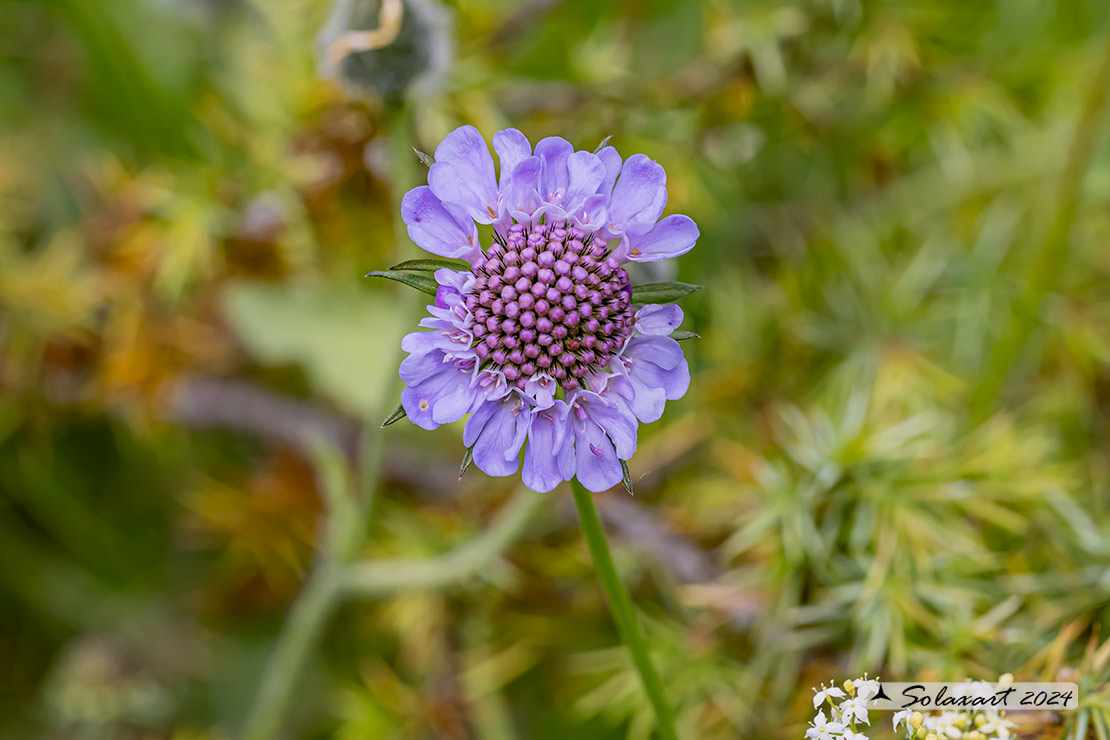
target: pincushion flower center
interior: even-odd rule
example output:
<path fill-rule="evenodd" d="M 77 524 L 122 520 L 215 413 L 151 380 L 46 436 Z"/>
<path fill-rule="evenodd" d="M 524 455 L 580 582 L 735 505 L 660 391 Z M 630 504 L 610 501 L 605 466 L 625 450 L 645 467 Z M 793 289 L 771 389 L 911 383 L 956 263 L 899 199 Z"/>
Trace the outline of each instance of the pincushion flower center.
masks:
<path fill-rule="evenodd" d="M 515 224 L 472 266 L 475 279 L 471 292 L 466 297 L 466 305 L 473 315 L 474 350 L 485 367 L 501 371 L 508 382 L 523 388 L 531 377 L 549 375 L 566 388 L 579 387 L 579 380 L 605 366 L 632 333 L 634 323 L 628 275 L 608 253 L 605 242 L 569 223 L 529 225 Z"/>

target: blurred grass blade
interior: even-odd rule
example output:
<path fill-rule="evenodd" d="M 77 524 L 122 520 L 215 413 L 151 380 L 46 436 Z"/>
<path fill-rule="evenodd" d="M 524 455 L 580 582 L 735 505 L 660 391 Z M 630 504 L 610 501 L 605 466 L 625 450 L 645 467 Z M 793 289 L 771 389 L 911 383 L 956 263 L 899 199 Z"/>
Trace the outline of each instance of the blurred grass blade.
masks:
<path fill-rule="evenodd" d="M 1098 740 L 1110 740 L 1110 728 L 1107 727 L 1106 710 L 1092 709 L 1091 716 Z"/>
<path fill-rule="evenodd" d="M 672 338 L 678 341 L 682 341 L 701 338 L 699 334 L 693 332 L 680 330 L 677 330 L 668 335 Z"/>
<path fill-rule="evenodd" d="M 1073 740 L 1086 740 L 1087 734 L 1089 715 L 1089 709 L 1081 709 L 1077 717 L 1077 720 L 1075 726 L 1075 731 L 1073 736 Z"/>
<path fill-rule="evenodd" d="M 321 439 L 313 439 L 308 445 L 320 492 L 329 513 L 348 514 L 346 504 L 350 497 L 351 487 L 346 462 L 341 450 Z"/>

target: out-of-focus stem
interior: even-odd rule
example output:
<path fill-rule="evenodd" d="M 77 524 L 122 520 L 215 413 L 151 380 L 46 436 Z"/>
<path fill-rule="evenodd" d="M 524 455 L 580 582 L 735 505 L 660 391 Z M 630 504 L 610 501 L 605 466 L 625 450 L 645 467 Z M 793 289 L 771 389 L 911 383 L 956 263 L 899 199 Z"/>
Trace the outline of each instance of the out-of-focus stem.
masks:
<path fill-rule="evenodd" d="M 421 560 L 376 561 L 353 564 L 345 570 L 342 581 L 342 591 L 352 596 L 373 596 L 405 589 L 437 589 L 458 583 L 480 572 L 522 535 L 535 513 L 545 503 L 545 497 L 521 487 L 513 496 L 483 534 L 439 557 Z"/>
<path fill-rule="evenodd" d="M 992 353 L 992 360 L 983 379 L 977 387 L 971 403 L 972 420 L 980 421 L 987 415 L 1010 371 L 1037 325 L 1047 295 L 1056 288 L 1069 252 L 1069 238 L 1077 209 L 1082 183 L 1090 162 L 1110 91 L 1110 39 L 1106 40 L 1103 58 L 1088 89 L 1083 108 L 1070 144 L 1058 191 L 1056 213 L 1044 240 L 1035 256 L 1029 284 L 1016 303 L 1012 326 Z"/>
<path fill-rule="evenodd" d="M 616 570 L 591 494 L 575 479 L 571 483 L 583 533 L 590 551 L 600 581 L 622 640 L 629 650 L 645 691 L 656 716 L 658 733 L 667 740 L 677 740 L 672 711 L 666 699 L 662 683 L 651 659 L 647 644 L 641 632 L 635 610 L 630 597 Z"/>
<path fill-rule="evenodd" d="M 285 719 L 288 706 L 313 648 L 326 626 L 328 618 L 342 596 L 343 573 L 364 542 L 369 519 L 380 484 L 385 430 L 378 428 L 378 419 L 363 421 L 357 489 L 344 479 L 346 491 L 338 490 L 337 478 L 341 478 L 334 466 L 341 463 L 324 451 L 317 451 L 316 460 L 327 505 L 324 544 L 319 562 L 293 606 L 269 659 L 257 693 L 243 728 L 242 740 L 273 740 Z M 393 110 L 391 125 L 395 224 L 399 224 L 400 196 L 412 183 L 410 120 L 405 105 Z M 395 228 L 396 253 L 401 254 L 407 241 L 402 224 Z M 380 407 L 389 408 L 396 383 L 386 385 Z"/>
<path fill-rule="evenodd" d="M 384 595 L 407 589 L 430 589 L 443 588 L 462 581 L 488 567 L 493 560 L 522 535 L 535 513 L 546 501 L 545 497 L 525 489 L 520 489 L 482 535 L 442 556 L 426 560 L 369 562 L 349 564 L 326 561 L 317 568 L 295 603 L 266 669 L 254 706 L 243 731 L 243 740 L 269 740 L 275 736 L 310 651 L 322 630 L 334 605 L 346 598 Z"/>

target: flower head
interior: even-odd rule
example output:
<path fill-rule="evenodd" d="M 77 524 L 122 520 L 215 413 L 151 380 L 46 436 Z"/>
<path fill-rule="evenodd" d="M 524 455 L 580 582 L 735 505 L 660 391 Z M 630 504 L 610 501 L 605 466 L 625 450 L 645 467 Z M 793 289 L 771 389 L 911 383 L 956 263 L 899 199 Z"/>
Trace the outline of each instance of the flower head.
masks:
<path fill-rule="evenodd" d="M 810 728 L 806 730 L 806 737 L 812 740 L 829 740 L 842 734 L 845 728 L 843 723 L 831 721 L 826 718 L 823 709 L 817 715 L 812 723 Z"/>
<path fill-rule="evenodd" d="M 839 710 L 843 719 L 849 722 L 861 722 L 869 725 L 868 711 L 866 708 L 866 701 L 861 695 L 842 702 L 839 706 Z"/>
<path fill-rule="evenodd" d="M 815 709 L 825 702 L 827 698 L 831 697 L 836 698 L 840 698 L 845 696 L 844 691 L 837 687 L 832 686 L 827 688 L 823 687 L 821 691 L 816 691 L 813 700 L 813 704 Z"/>
<path fill-rule="evenodd" d="M 407 335 L 401 346 L 410 355 L 401 363 L 402 406 L 411 421 L 428 430 L 471 414 L 463 435 L 478 468 L 493 476 L 513 475 L 524 446 L 523 482 L 532 489 L 545 492 L 574 477 L 592 491 L 605 490 L 622 480 L 622 463 L 635 452 L 638 423 L 658 420 L 666 401 L 682 397 L 689 386 L 689 370 L 680 347 L 670 335 L 683 320 L 678 306 L 636 305 L 625 264 L 630 261 L 654 261 L 683 254 L 694 246 L 699 230 L 690 218 L 676 214 L 659 220 L 667 199 L 664 168 L 641 154 L 623 160 L 612 146 L 593 153 L 577 151 L 565 140 L 553 136 L 533 145 L 514 128 L 494 134 L 493 145 L 501 164 L 499 173 L 482 135 L 466 125 L 450 133 L 436 149 L 426 186 L 414 188 L 402 200 L 402 216 L 413 242 L 435 255 L 468 261 L 467 270 L 441 269 L 434 274 L 439 288 L 422 326 L 432 330 Z M 484 250 L 479 240 L 478 224 L 491 224 L 494 239 Z"/>

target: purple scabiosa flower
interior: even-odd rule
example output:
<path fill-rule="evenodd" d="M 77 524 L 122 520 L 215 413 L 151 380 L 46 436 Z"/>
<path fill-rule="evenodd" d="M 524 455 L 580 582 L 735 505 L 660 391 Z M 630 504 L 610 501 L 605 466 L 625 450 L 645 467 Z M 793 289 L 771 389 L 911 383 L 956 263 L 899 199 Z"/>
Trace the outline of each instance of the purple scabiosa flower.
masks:
<path fill-rule="evenodd" d="M 683 397 L 691 379 L 681 348 L 671 335 L 683 319 L 679 307 L 648 304 L 640 307 L 623 266 L 630 261 L 654 261 L 683 254 L 693 247 L 700 233 L 691 218 L 679 214 L 660 219 L 667 197 L 664 168 L 641 153 L 623 161 L 613 146 L 587 153 L 556 137 L 543 139 L 534 147 L 517 129 L 502 130 L 493 136 L 499 171 L 481 134 L 469 125 L 451 132 L 436 149 L 426 185 L 409 191 L 402 200 L 402 216 L 413 242 L 434 255 L 466 261 L 469 269 L 435 271 L 436 298 L 421 326 L 431 330 L 406 335 L 401 346 L 409 355 L 401 364 L 403 412 L 425 430 L 469 416 L 463 436 L 475 464 L 490 476 L 515 474 L 524 447 L 522 478 L 527 487 L 544 493 L 575 477 L 589 490 L 602 491 L 619 483 L 636 448 L 637 424 L 660 419 L 666 401 Z M 483 250 L 478 225 L 492 224 L 493 241 Z"/>

